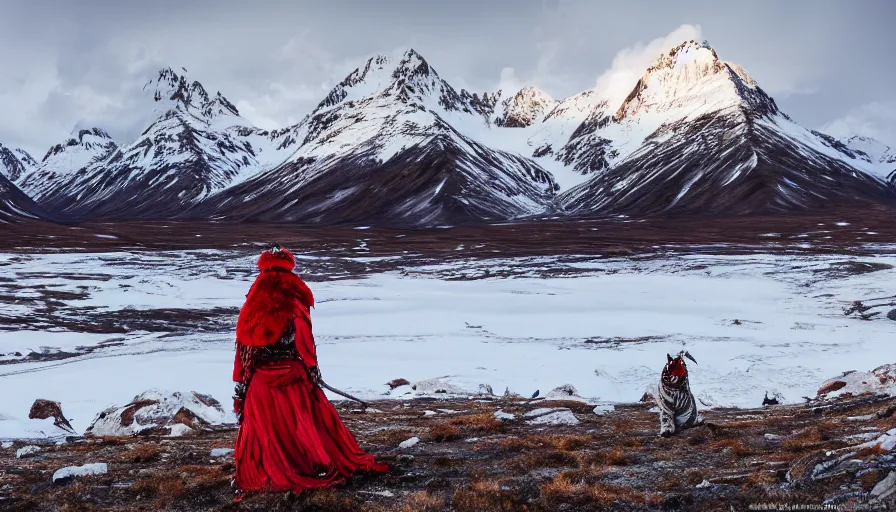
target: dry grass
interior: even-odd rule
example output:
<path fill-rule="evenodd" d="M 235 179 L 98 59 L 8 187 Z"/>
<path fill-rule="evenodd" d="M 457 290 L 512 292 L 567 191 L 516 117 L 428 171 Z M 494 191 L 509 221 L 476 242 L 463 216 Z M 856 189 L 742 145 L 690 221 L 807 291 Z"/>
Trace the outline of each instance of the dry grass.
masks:
<path fill-rule="evenodd" d="M 858 457 L 865 457 L 886 455 L 890 453 L 890 452 L 882 448 L 881 443 L 876 443 L 875 445 L 861 449 L 858 453 Z"/>
<path fill-rule="evenodd" d="M 463 437 L 459 429 L 455 426 L 450 424 L 439 423 L 430 426 L 429 430 L 430 438 L 433 442 L 444 442 L 457 440 Z"/>
<path fill-rule="evenodd" d="M 154 498 L 156 507 L 164 508 L 188 497 L 194 497 L 203 492 L 219 488 L 223 486 L 229 487 L 229 475 L 223 471 L 221 466 L 208 466 L 189 465 L 180 467 L 175 470 L 162 473 L 140 480 L 128 489 L 139 497 Z"/>
<path fill-rule="evenodd" d="M 686 474 L 686 481 L 689 485 L 693 486 L 702 483 L 706 478 L 706 473 L 701 470 L 693 469 L 695 470 L 689 470 Z"/>
<path fill-rule="evenodd" d="M 730 450 L 730 455 L 737 457 L 745 457 L 754 454 L 754 451 L 747 446 L 741 439 L 722 439 L 711 443 L 707 446 L 707 450 L 716 451 Z"/>
<path fill-rule="evenodd" d="M 586 435 L 535 435 L 522 438 L 510 438 L 502 440 L 498 448 L 503 451 L 514 452 L 541 449 L 548 447 L 563 451 L 575 451 L 585 447 L 594 442 L 594 437 Z"/>
<path fill-rule="evenodd" d="M 387 429 L 378 431 L 371 434 L 368 438 L 368 442 L 375 443 L 375 444 L 396 445 L 408 439 L 417 435 L 415 430 L 402 428 L 400 429 Z"/>
<path fill-rule="evenodd" d="M 608 452 L 606 456 L 606 464 L 613 466 L 625 466 L 630 464 L 633 462 L 630 456 L 627 451 L 620 447 L 616 447 Z"/>
<path fill-rule="evenodd" d="M 124 463 L 143 463 L 155 461 L 161 455 L 162 451 L 158 445 L 154 444 L 142 444 L 136 446 L 125 452 L 120 454 L 117 458 L 118 461 Z"/>
<path fill-rule="evenodd" d="M 455 491 L 451 499 L 451 510 L 458 512 L 475 512 L 508 511 L 527 510 L 526 506 L 519 495 L 508 490 L 503 490 L 500 482 L 492 480 L 477 480 Z"/>
<path fill-rule="evenodd" d="M 642 492 L 626 487 L 621 487 L 600 483 L 589 483 L 577 481 L 575 473 L 563 472 L 552 480 L 541 487 L 541 496 L 539 501 L 552 510 L 564 504 L 570 505 L 607 504 L 622 502 L 653 505 L 660 503 L 662 499 L 662 495 L 656 493 Z"/>
<path fill-rule="evenodd" d="M 398 512 L 442 512 L 445 508 L 445 498 L 425 491 L 419 491 L 410 494 L 405 498 L 403 503 L 398 510 Z"/>
<path fill-rule="evenodd" d="M 629 448 L 639 448 L 643 446 L 644 442 L 642 438 L 625 438 L 618 443 L 622 446 Z"/>
<path fill-rule="evenodd" d="M 449 423 L 453 426 L 461 428 L 464 433 L 487 434 L 492 434 L 497 433 L 503 430 L 504 426 L 501 420 L 497 419 L 492 413 L 485 413 L 483 414 L 477 414 L 461 416 L 451 419 Z"/>
<path fill-rule="evenodd" d="M 508 461 L 507 466 L 518 471 L 527 472 L 543 468 L 578 467 L 578 460 L 572 453 L 555 450 L 550 451 L 530 453 L 523 454 Z"/>
<path fill-rule="evenodd" d="M 308 492 L 302 496 L 304 502 L 307 506 L 304 510 L 318 510 L 330 512 L 358 512 L 360 504 L 356 499 L 349 497 L 335 489 L 330 488 L 328 489 L 320 489 Z"/>

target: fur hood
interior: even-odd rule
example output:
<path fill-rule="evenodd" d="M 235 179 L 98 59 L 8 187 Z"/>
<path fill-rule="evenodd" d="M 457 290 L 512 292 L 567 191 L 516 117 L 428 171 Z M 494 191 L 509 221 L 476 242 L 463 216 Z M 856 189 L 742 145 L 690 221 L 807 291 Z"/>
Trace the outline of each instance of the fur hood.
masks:
<path fill-rule="evenodd" d="M 263 252 L 258 259 L 258 267 L 260 271 L 249 291 L 238 318 L 236 333 L 237 344 L 256 347 L 271 345 L 277 341 L 290 323 L 301 317 L 310 322 L 309 309 L 315 305 L 312 292 L 300 276 L 292 272 L 295 266 L 295 259 L 289 251 L 283 248 L 275 248 Z"/>

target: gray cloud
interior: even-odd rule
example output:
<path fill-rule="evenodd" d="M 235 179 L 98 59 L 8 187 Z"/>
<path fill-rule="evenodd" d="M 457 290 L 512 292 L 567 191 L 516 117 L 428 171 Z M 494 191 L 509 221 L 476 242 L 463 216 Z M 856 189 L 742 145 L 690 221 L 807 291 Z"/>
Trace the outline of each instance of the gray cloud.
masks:
<path fill-rule="evenodd" d="M 843 130 L 878 126 L 872 136 L 893 137 L 892 119 L 883 117 L 871 123 L 854 120 L 872 104 L 891 105 L 896 72 L 890 53 L 896 46 L 896 35 L 888 25 L 896 16 L 896 5 L 887 0 L 858 2 L 764 1 L 721 4 L 702 0 L 684 5 L 643 1 L 607 4 L 584 0 L 419 2 L 409 0 L 304 2 L 272 0 L 264 2 L 134 2 L 6 0 L 0 26 L 0 142 L 32 151 L 37 158 L 76 127 L 98 125 L 124 143 L 144 129 L 153 108 L 140 89 L 159 67 L 188 68 L 188 76 L 229 97 L 249 120 L 266 128 L 296 123 L 319 102 L 331 86 L 370 55 L 414 46 L 449 82 L 476 92 L 535 85 L 558 99 L 595 86 L 624 91 L 628 76 L 637 78 L 654 50 L 675 38 L 697 36 L 708 39 L 723 59 L 741 64 L 797 121 L 814 128 L 825 126 Z"/>

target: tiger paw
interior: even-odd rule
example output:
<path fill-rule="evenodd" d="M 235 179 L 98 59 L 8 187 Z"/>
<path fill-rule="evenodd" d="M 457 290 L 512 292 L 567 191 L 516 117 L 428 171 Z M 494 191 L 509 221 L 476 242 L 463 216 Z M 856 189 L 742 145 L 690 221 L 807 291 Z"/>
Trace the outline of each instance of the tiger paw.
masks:
<path fill-rule="evenodd" d="M 662 431 L 660 434 L 660 436 L 666 438 L 670 437 L 674 434 L 672 431 L 666 430 L 667 431 Z"/>

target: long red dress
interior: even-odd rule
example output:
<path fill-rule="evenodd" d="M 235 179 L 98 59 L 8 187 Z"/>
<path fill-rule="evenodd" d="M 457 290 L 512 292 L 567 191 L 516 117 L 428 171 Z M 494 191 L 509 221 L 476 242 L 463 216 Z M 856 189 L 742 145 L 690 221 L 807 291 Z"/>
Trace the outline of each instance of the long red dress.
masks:
<path fill-rule="evenodd" d="M 293 256 L 286 249 L 273 249 L 262 253 L 258 263 L 261 272 L 250 290 L 239 317 L 237 327 L 237 350 L 234 363 L 233 381 L 247 385 L 244 399 L 235 401 L 235 410 L 242 415 L 235 448 L 236 484 L 241 491 L 290 491 L 298 493 L 304 490 L 336 485 L 359 470 L 385 472 L 389 467 L 363 451 L 319 386 L 313 383 L 308 370 L 317 368 L 316 350 L 312 333 L 309 309 L 314 303 L 311 291 L 300 277 L 292 272 L 295 262 Z"/>

